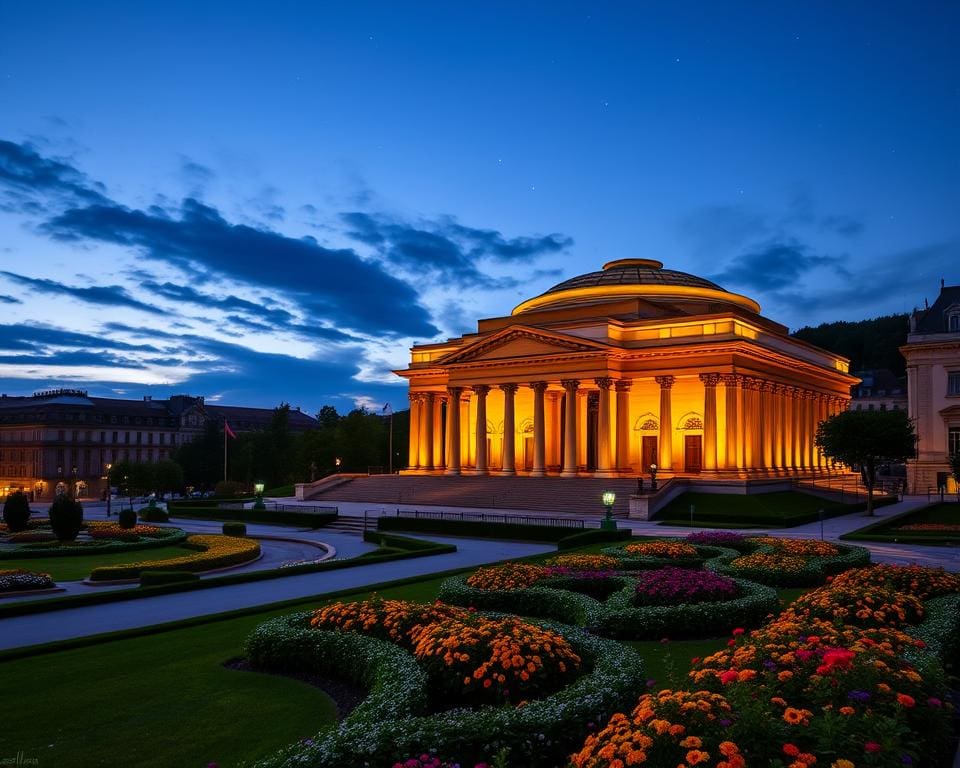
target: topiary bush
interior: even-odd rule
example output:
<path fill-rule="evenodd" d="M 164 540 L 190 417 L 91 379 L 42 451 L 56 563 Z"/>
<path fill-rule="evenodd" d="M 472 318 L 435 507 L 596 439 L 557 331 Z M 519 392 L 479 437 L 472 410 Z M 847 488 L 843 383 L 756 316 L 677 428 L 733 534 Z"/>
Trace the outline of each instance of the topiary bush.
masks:
<path fill-rule="evenodd" d="M 145 522 L 169 522 L 169 514 L 164 510 L 158 507 L 144 507 L 139 510 L 140 519 Z"/>
<path fill-rule="evenodd" d="M 56 497 L 49 508 L 49 517 L 51 528 L 59 541 L 71 541 L 75 540 L 83 524 L 83 513 L 81 504 L 68 495 L 63 494 Z"/>
<path fill-rule="evenodd" d="M 224 535 L 240 537 L 246 536 L 247 532 L 246 524 L 241 522 L 225 522 L 222 527 L 222 531 Z"/>
<path fill-rule="evenodd" d="M 244 487 L 241 483 L 234 481 L 220 481 L 215 485 L 214 495 L 219 498 L 234 498 L 244 495 Z"/>
<path fill-rule="evenodd" d="M 3 509 L 3 520 L 6 524 L 10 532 L 19 532 L 26 529 L 30 518 L 30 510 L 28 497 L 22 491 L 18 491 L 11 494 L 6 498 Z"/>
<path fill-rule="evenodd" d="M 121 529 L 131 529 L 135 527 L 137 522 L 137 513 L 131 508 L 127 508 L 120 511 L 118 517 L 118 523 Z"/>

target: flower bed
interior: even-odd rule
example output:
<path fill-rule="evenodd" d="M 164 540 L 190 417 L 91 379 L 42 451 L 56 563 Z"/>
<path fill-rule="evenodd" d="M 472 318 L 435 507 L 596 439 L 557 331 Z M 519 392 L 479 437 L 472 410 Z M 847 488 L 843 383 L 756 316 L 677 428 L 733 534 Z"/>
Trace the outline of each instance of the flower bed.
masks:
<path fill-rule="evenodd" d="M 838 768 L 861 766 L 939 765 L 951 749 L 951 705 L 945 701 L 945 676 L 937 656 L 949 641 L 956 643 L 960 593 L 931 598 L 924 606 L 928 617 L 912 629 L 927 642 L 894 627 L 844 625 L 812 614 L 804 607 L 787 611 L 761 628 L 748 634 L 736 629 L 727 649 L 694 661 L 689 677 L 692 691 L 664 691 L 642 697 L 630 716 L 619 712 L 571 758 L 576 768 L 617 768 L 640 764 L 666 768 L 704 763 L 719 766 L 766 765 L 799 768 L 817 763 Z M 816 591 L 818 604 L 831 602 L 854 615 L 869 593 L 853 591 L 851 584 L 883 578 L 881 585 L 871 584 L 868 589 L 890 590 L 890 582 L 930 584 L 935 590 L 946 586 L 944 574 L 931 569 L 884 567 L 846 575 L 838 588 L 833 583 Z"/>
<path fill-rule="evenodd" d="M 138 524 L 131 528 L 123 528 L 114 523 L 98 524 L 88 523 L 87 532 L 91 538 L 96 540 L 103 539 L 110 540 L 137 541 L 142 537 L 151 537 L 162 536 L 167 529 L 148 525 Z"/>
<path fill-rule="evenodd" d="M 794 555 L 804 557 L 834 557 L 840 553 L 837 546 L 829 542 L 813 539 L 805 539 L 770 537 L 755 537 L 747 540 L 750 544 L 787 555 Z"/>
<path fill-rule="evenodd" d="M 552 557 L 546 560 L 545 565 L 552 569 L 563 569 L 567 571 L 576 571 L 576 570 L 593 572 L 614 571 L 620 564 L 616 557 L 599 554 L 569 554 Z"/>
<path fill-rule="evenodd" d="M 868 565 L 870 558 L 869 551 L 862 547 L 835 544 L 813 540 L 780 539 L 773 537 L 763 537 L 749 540 L 758 548 L 754 552 L 733 557 L 723 556 L 710 560 L 705 566 L 720 574 L 755 581 L 777 587 L 815 586 L 823 583 L 828 575 Z"/>
<path fill-rule="evenodd" d="M 532 585 L 547 575 L 545 567 L 539 565 L 523 563 L 507 563 L 502 565 L 478 568 L 468 579 L 468 583 L 471 587 L 484 590 L 497 591 L 526 588 Z"/>
<path fill-rule="evenodd" d="M 319 734 L 315 739 L 294 744 L 274 756 L 258 761 L 254 768 L 277 768 L 290 764 L 336 768 L 346 765 L 391 765 L 429 748 L 431 752 L 468 766 L 507 748 L 511 765 L 545 768 L 558 765 L 589 730 L 590 724 L 607 719 L 623 700 L 639 696 L 646 677 L 639 655 L 618 643 L 593 637 L 572 627 L 542 622 L 539 629 L 562 636 L 582 662 L 585 673 L 557 693 L 516 706 L 484 706 L 474 710 L 459 708 L 433 715 L 427 714 L 427 676 L 413 656 L 391 643 L 356 632 L 317 630 L 309 627 L 310 613 L 273 620 L 258 627 L 247 641 L 247 653 L 254 666 L 346 676 L 369 686 L 371 695 L 333 730 Z M 490 620 L 514 617 L 489 616 Z"/>
<path fill-rule="evenodd" d="M 749 539 L 740 533 L 729 531 L 702 531 L 690 534 L 684 539 L 687 543 L 697 546 L 704 546 L 723 547 L 742 552 L 747 552 L 755 548 L 754 539 Z"/>
<path fill-rule="evenodd" d="M 9 534 L 6 541 L 11 544 L 19 544 L 47 542 L 56 542 L 57 538 L 51 531 L 33 530 L 28 530 Z"/>
<path fill-rule="evenodd" d="M 185 547 L 200 550 L 195 554 L 186 555 L 181 557 L 94 568 L 89 577 L 90 581 L 105 581 L 135 579 L 143 572 L 152 570 L 200 572 L 242 564 L 257 559 L 260 554 L 260 545 L 254 540 L 230 536 L 214 535 L 191 535 L 186 540 Z"/>
<path fill-rule="evenodd" d="M 20 569 L 0 570 L 0 593 L 48 589 L 56 585 L 49 574 L 36 572 Z"/>
<path fill-rule="evenodd" d="M 640 572 L 636 577 L 634 604 L 640 606 L 690 604 L 730 600 L 738 596 L 739 589 L 735 580 L 709 571 L 693 571 L 672 567 Z"/>
<path fill-rule="evenodd" d="M 892 529 L 896 531 L 915 532 L 960 532 L 960 524 L 930 523 L 916 523 L 896 527 Z"/>
<path fill-rule="evenodd" d="M 960 592 L 960 574 L 948 572 L 940 568 L 932 568 L 915 565 L 903 566 L 877 564 L 867 568 L 860 568 L 837 575 L 832 579 L 831 584 L 834 588 L 847 587 L 853 589 L 871 587 L 883 587 L 912 594 L 922 600 L 937 596 Z"/>
<path fill-rule="evenodd" d="M 349 602 L 337 602 L 317 610 L 311 617 L 310 624 L 314 629 L 336 629 L 359 632 L 411 648 L 410 633 L 419 626 L 457 617 L 466 617 L 469 611 L 439 602 L 429 605 L 397 600 L 385 600 L 375 595 L 368 600 Z"/>
<path fill-rule="evenodd" d="M 617 559 L 622 569 L 633 570 L 675 566 L 687 568 L 700 568 L 706 558 L 715 555 L 719 550 L 697 547 L 677 539 L 657 539 L 630 543 L 614 547 L 604 548 L 603 554 Z"/>
<path fill-rule="evenodd" d="M 861 627 L 898 627 L 918 623 L 924 614 L 923 604 L 916 596 L 885 587 L 869 586 L 830 585 L 810 591 L 798 598 L 785 613 L 799 619 L 822 619 L 836 623 L 851 624 Z"/>
<path fill-rule="evenodd" d="M 0 551 L 0 559 L 10 559 L 81 556 L 100 553 L 142 550 L 179 544 L 187 539 L 187 533 L 177 528 L 164 528 L 140 525 L 130 529 L 122 529 L 115 523 L 103 521 L 90 521 L 85 524 L 85 531 L 91 540 L 78 540 L 67 543 L 60 543 L 49 529 L 37 528 L 7 537 L 8 542 L 23 545 Z"/>

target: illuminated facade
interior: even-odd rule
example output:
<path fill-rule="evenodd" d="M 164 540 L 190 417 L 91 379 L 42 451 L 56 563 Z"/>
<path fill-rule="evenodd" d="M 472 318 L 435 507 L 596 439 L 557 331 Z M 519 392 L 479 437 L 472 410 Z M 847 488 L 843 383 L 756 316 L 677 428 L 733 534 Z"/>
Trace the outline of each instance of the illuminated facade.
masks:
<path fill-rule="evenodd" d="M 660 261 L 624 258 L 607 264 L 601 270 L 573 278 L 517 306 L 510 316 L 480 320 L 477 332 L 441 343 L 413 346 L 409 368 L 395 372 L 409 381 L 411 412 L 409 471 L 416 473 L 590 476 L 608 477 L 648 474 L 652 464 L 664 475 L 694 474 L 743 478 L 818 473 L 828 465 L 813 443 L 818 422 L 847 407 L 855 378 L 848 374 L 848 360 L 789 337 L 786 328 L 761 316 L 759 304 L 698 277 L 662 268 Z"/>

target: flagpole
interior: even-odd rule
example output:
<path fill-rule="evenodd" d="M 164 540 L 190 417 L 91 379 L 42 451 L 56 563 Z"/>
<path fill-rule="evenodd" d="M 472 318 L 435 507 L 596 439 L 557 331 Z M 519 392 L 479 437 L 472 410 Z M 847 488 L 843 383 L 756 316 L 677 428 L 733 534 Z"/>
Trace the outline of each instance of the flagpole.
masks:
<path fill-rule="evenodd" d="M 228 426 L 226 420 L 224 423 L 224 482 L 227 483 L 227 446 L 228 432 L 227 434 Z"/>
<path fill-rule="evenodd" d="M 392 448 L 393 442 L 393 411 L 391 407 L 389 419 L 389 439 L 388 444 L 389 456 L 388 460 L 389 474 L 393 475 L 392 468 L 392 462 L 393 452 Z"/>

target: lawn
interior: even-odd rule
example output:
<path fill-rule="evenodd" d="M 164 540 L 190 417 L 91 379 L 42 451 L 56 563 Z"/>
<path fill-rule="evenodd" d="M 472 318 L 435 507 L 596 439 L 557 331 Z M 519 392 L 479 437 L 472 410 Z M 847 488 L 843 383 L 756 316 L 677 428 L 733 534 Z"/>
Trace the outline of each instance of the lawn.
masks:
<path fill-rule="evenodd" d="M 690 505 L 694 506 L 693 525 L 724 527 L 789 527 L 819 520 L 819 510 L 824 510 L 825 518 L 855 512 L 859 507 L 855 505 L 843 505 L 811 495 L 792 491 L 744 495 L 687 492 L 677 497 L 655 515 L 656 521 L 678 525 L 691 525 Z"/>
<path fill-rule="evenodd" d="M 960 526 L 960 503 L 944 501 L 921 507 L 906 513 L 874 523 L 842 536 L 841 539 L 852 540 L 906 542 L 913 544 L 944 545 L 960 543 L 960 530 L 901 530 L 902 526 L 921 525 L 939 525 Z"/>
<path fill-rule="evenodd" d="M 243 640 L 256 625 L 271 617 L 321 605 L 327 600 L 316 598 L 283 608 L 206 624 L 6 662 L 0 668 L 5 691 L 13 692 L 5 726 L 0 733 L 0 755 L 21 753 L 27 758 L 39 758 L 39 764 L 71 768 L 115 765 L 121 755 L 125 764 L 156 768 L 174 765 L 203 766 L 213 761 L 225 768 L 262 756 L 296 740 L 309 737 L 336 720 L 332 702 L 322 691 L 298 681 L 255 673 L 231 671 L 222 666 L 224 661 L 241 653 Z M 692 656 L 703 656 L 723 647 L 727 638 L 709 640 L 629 642 L 648 660 L 650 678 L 661 688 L 683 678 Z M 434 601 L 444 577 L 428 578 L 378 591 L 379 595 L 421 602 Z M 803 590 L 781 590 L 783 602 L 791 602 Z M 362 590 L 344 599 L 363 599 L 371 594 Z M 56 712 L 56 718 L 41 714 Z"/>
<path fill-rule="evenodd" d="M 94 567 L 157 560 L 197 554 L 197 550 L 178 546 L 170 546 L 151 549 L 83 555 L 72 555 L 52 557 L 13 559 L 0 560 L 0 569 L 22 569 L 51 574 L 55 581 L 63 581 L 80 580 L 86 578 Z"/>

